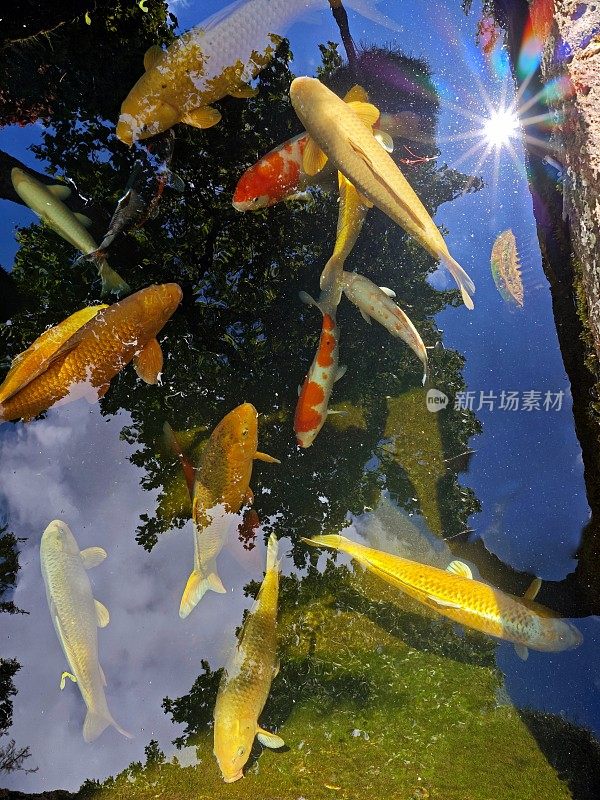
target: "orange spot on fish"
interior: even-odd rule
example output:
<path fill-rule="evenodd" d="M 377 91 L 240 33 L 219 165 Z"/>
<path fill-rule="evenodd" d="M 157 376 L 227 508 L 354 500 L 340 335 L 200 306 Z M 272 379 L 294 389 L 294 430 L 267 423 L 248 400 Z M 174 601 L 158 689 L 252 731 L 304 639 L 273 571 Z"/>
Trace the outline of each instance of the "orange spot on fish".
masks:
<path fill-rule="evenodd" d="M 311 431 L 318 427 L 322 419 L 322 414 L 314 408 L 323 402 L 325 398 L 324 390 L 319 384 L 313 381 L 305 380 L 300 395 L 296 408 L 294 423 L 294 429 L 296 433 Z"/>
<path fill-rule="evenodd" d="M 326 314 L 323 317 L 323 327 L 317 355 L 317 364 L 322 367 L 327 367 L 333 365 L 333 352 L 336 346 L 336 340 L 333 332 L 335 331 L 335 322 L 330 315 Z"/>

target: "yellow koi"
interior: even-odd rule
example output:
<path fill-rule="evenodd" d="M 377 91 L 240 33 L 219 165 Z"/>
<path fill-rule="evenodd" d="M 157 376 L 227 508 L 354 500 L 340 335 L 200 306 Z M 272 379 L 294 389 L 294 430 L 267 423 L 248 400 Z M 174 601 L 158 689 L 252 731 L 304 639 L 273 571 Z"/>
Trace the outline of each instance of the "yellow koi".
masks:
<path fill-rule="evenodd" d="M 533 602 L 542 582 L 534 580 L 523 598 L 513 596 L 474 579 L 468 566 L 459 561 L 453 561 L 446 570 L 412 561 L 361 545 L 339 535 L 324 535 L 302 540 L 311 545 L 333 548 L 345 552 L 378 577 L 442 615 L 456 622 L 484 633 L 514 643 L 517 654 L 523 659 L 527 658 L 529 648 L 542 651 L 556 652 L 576 647 L 582 642 L 582 636 L 577 628 L 545 607 Z"/>
<path fill-rule="evenodd" d="M 257 722 L 269 695 L 272 681 L 278 671 L 276 630 L 279 581 L 278 542 L 274 532 L 269 539 L 267 550 L 266 572 L 256 600 L 246 619 L 240 638 L 224 670 L 219 687 L 214 714 L 214 750 L 224 781 L 230 783 L 243 777 L 243 768 L 249 758 L 255 735 L 265 747 L 278 748 L 284 746 L 284 741 L 278 736 L 261 728 Z"/>

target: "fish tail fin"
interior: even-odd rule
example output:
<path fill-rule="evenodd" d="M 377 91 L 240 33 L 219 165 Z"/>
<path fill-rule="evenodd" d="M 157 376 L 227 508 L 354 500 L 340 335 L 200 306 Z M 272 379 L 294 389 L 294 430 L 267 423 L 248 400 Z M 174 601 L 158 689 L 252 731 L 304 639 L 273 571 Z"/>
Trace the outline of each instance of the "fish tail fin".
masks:
<path fill-rule="evenodd" d="M 267 549 L 266 570 L 267 572 L 271 570 L 278 569 L 279 563 L 277 559 L 278 553 L 278 540 L 275 533 L 273 531 L 268 541 Z"/>
<path fill-rule="evenodd" d="M 338 534 L 331 534 L 327 535 L 321 535 L 310 538 L 302 538 L 302 541 L 315 546 L 328 547 L 339 549 L 344 541 L 346 541 L 344 537 Z"/>
<path fill-rule="evenodd" d="M 376 10 L 376 6 L 379 0 L 346 0 L 346 5 L 354 11 L 365 18 L 390 30 L 397 32 L 402 30 L 401 26 L 384 14 Z"/>
<path fill-rule="evenodd" d="M 218 593 L 226 593 L 226 590 L 221 581 L 216 571 L 216 563 L 209 566 L 208 575 L 204 576 L 199 570 L 193 570 L 189 577 L 181 599 L 179 614 L 180 618 L 186 618 L 200 601 L 208 589 Z"/>
<path fill-rule="evenodd" d="M 113 293 L 117 295 L 125 294 L 131 290 L 130 287 L 120 275 L 110 267 L 106 258 L 101 256 L 97 261 L 98 270 L 102 283 L 102 295 Z"/>
<path fill-rule="evenodd" d="M 132 734 L 123 729 L 114 719 L 107 708 L 105 712 L 99 712 L 93 709 L 88 709 L 83 726 L 83 738 L 88 743 L 97 739 L 107 727 L 112 726 L 120 733 L 127 738 L 133 738 Z"/>
<path fill-rule="evenodd" d="M 441 253 L 440 258 L 453 277 L 460 290 L 464 304 L 470 310 L 474 310 L 474 304 L 471 296 L 475 291 L 475 285 L 466 271 L 448 254 Z"/>

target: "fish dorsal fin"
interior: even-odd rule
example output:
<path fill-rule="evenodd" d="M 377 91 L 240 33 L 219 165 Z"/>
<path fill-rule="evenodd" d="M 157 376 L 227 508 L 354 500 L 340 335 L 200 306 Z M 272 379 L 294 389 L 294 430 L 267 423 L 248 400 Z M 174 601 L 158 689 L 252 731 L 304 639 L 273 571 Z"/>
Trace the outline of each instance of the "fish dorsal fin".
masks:
<path fill-rule="evenodd" d="M 61 323 L 43 332 L 27 349 L 15 357 L 0 389 L 0 402 L 5 402 L 12 397 L 47 369 L 50 359 L 71 336 L 101 310 L 106 309 L 105 304 L 85 308 L 72 315 Z M 36 355 L 43 348 L 47 348 L 48 352 L 40 358 L 38 363 L 32 366 Z M 22 369 L 23 375 L 19 374 Z"/>
<path fill-rule="evenodd" d="M 134 357 L 133 361 L 134 367 L 139 377 L 148 384 L 157 384 L 163 365 L 163 353 L 158 342 L 155 337 L 149 341 Z"/>
<path fill-rule="evenodd" d="M 418 228 L 425 231 L 425 227 L 423 223 L 401 195 L 383 178 L 375 168 L 369 155 L 355 142 L 350 139 L 348 141 L 351 147 L 357 155 L 361 158 L 371 171 L 373 176 L 395 199 L 402 207 L 405 212 L 411 219 Z"/>
<path fill-rule="evenodd" d="M 257 726 L 257 737 L 260 743 L 264 746 L 273 749 L 277 749 L 284 746 L 284 740 L 280 737 Z"/>
<path fill-rule="evenodd" d="M 162 49 L 159 45 L 152 45 L 145 53 L 143 62 L 145 71 L 152 69 L 156 64 L 163 54 L 164 51 Z"/>
<path fill-rule="evenodd" d="M 99 601 L 96 599 L 94 600 L 96 613 L 97 623 L 98 627 L 103 628 L 108 625 L 110 620 L 110 616 L 107 608 Z"/>
<path fill-rule="evenodd" d="M 526 661 L 528 658 L 528 649 L 525 645 L 521 644 L 515 644 L 514 647 L 517 655 L 522 661 Z"/>
<path fill-rule="evenodd" d="M 309 136 L 304 149 L 303 158 L 303 163 L 302 167 L 305 174 L 309 176 L 313 176 L 322 170 L 326 164 L 328 159 L 326 155 L 315 142 L 312 137 Z"/>
<path fill-rule="evenodd" d="M 106 551 L 100 547 L 89 547 L 79 552 L 85 569 L 88 570 L 100 564 L 106 559 L 107 555 Z"/>
<path fill-rule="evenodd" d="M 67 671 L 63 671 L 61 675 L 60 684 L 60 691 L 64 690 L 65 684 L 67 679 L 71 680 L 72 682 L 77 683 L 77 679 L 75 675 Z"/>
<path fill-rule="evenodd" d="M 185 113 L 185 114 L 182 118 L 182 122 L 194 127 L 201 129 L 205 129 L 215 126 L 221 119 L 221 113 L 216 109 L 208 105 L 206 106 L 202 106 Z"/>
<path fill-rule="evenodd" d="M 355 84 L 344 96 L 343 100 L 347 103 L 359 102 L 362 103 L 368 103 L 368 95 L 365 89 L 359 84 Z"/>
<path fill-rule="evenodd" d="M 538 594 L 542 584 L 542 580 L 536 577 L 534 578 L 524 594 L 524 600 L 534 601 Z"/>
<path fill-rule="evenodd" d="M 367 127 L 371 128 L 375 125 L 379 118 L 380 114 L 379 110 L 372 104 L 367 102 L 353 101 L 347 103 L 352 110 Z"/>
<path fill-rule="evenodd" d="M 74 212 L 74 215 L 80 224 L 86 228 L 90 228 L 93 224 L 91 219 L 85 215 L 78 212 Z"/>
<path fill-rule="evenodd" d="M 100 664 L 98 664 L 98 667 L 103 686 L 107 687 L 107 683 L 105 675 L 103 670 Z"/>
<path fill-rule="evenodd" d="M 472 579 L 473 577 L 472 572 L 468 565 L 463 562 L 459 560 L 454 560 L 447 566 L 446 571 L 451 573 L 465 578 Z"/>
<path fill-rule="evenodd" d="M 67 186 L 63 184 L 56 184 L 54 185 L 46 185 L 45 187 L 52 195 L 58 199 L 63 200 L 68 198 L 71 194 L 71 189 Z"/>

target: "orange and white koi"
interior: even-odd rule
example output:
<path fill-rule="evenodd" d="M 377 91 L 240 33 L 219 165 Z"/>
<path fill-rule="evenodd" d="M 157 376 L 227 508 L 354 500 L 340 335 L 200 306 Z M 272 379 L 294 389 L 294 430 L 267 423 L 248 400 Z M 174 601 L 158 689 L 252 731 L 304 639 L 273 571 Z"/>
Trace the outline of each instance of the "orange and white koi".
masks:
<path fill-rule="evenodd" d="M 346 372 L 346 366 L 339 366 L 339 330 L 335 318 L 335 304 L 316 301 L 304 292 L 300 292 L 303 301 L 316 306 L 323 314 L 322 330 L 317 351 L 308 373 L 299 391 L 299 396 L 294 419 L 294 429 L 299 447 L 306 448 L 311 446 L 322 427 L 328 413 L 328 404 L 334 385 Z"/>

